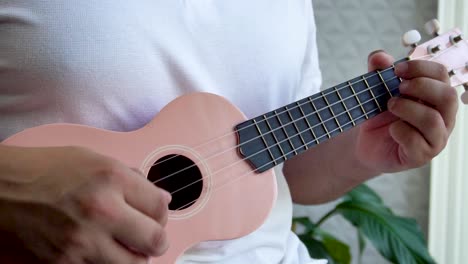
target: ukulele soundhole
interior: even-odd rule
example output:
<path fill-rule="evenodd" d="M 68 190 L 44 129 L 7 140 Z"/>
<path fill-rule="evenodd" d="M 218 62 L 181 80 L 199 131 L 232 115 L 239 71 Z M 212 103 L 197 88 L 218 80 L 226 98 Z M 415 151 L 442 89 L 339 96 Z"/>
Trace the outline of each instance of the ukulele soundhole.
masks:
<path fill-rule="evenodd" d="M 157 186 L 164 189 L 172 194 L 172 199 L 169 205 L 169 210 L 180 210 L 188 208 L 196 202 L 200 196 L 203 189 L 203 184 L 202 175 L 199 169 L 192 160 L 184 156 L 171 154 L 173 155 L 167 155 L 157 160 L 148 172 L 148 179 Z"/>

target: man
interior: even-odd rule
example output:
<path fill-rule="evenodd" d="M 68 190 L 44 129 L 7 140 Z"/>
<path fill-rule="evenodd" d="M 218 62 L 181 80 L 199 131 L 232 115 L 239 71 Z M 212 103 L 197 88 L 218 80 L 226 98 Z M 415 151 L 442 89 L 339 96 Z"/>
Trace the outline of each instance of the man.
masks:
<path fill-rule="evenodd" d="M 141 127 L 154 117 L 163 106 L 178 96 L 191 91 L 207 91 L 225 96 L 250 117 L 271 110 L 319 91 L 320 82 L 312 7 L 309 0 L 279 1 L 119 1 L 20 1 L 0 0 L 0 140 L 24 129 L 46 123 L 63 122 L 79 123 L 112 130 L 129 131 Z M 1 145 L 0 150 L 0 240 L 2 256 L 12 255 L 18 262 L 55 263 L 145 263 L 149 257 L 161 255 L 169 246 L 164 232 L 170 195 L 146 181 L 139 171 L 112 159 L 79 147 L 41 148 L 23 148 Z M 274 209 L 264 225 L 250 235 L 235 240 L 204 242 L 187 251 L 180 263 L 318 263 L 308 256 L 305 248 L 290 231 L 291 201 L 307 204 L 319 203 L 334 199 L 361 182 L 384 172 L 400 171 L 427 163 L 444 147 L 454 124 L 457 101 L 455 91 L 449 87 L 447 71 L 437 63 L 415 61 L 398 65 L 396 74 L 405 80 L 399 89 L 409 97 L 392 99 L 389 103 L 389 111 L 352 130 L 285 163 L 283 176 L 279 175 L 279 196 Z M 394 59 L 379 51 L 369 57 L 370 70 L 389 66 Z M 336 153 L 340 153 L 340 161 L 336 162 Z"/>

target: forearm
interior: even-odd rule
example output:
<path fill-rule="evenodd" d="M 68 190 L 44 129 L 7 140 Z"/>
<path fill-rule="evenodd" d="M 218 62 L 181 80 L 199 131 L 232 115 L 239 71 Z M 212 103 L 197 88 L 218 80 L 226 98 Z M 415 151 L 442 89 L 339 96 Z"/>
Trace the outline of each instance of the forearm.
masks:
<path fill-rule="evenodd" d="M 378 173 L 367 168 L 358 161 L 355 154 L 355 147 L 358 128 L 354 128 L 332 139 L 320 144 L 304 153 L 293 158 L 285 163 L 283 171 L 288 182 L 294 203 L 303 204 L 314 204 L 323 203 L 335 199 L 339 197 L 360 183 L 378 175 Z"/>

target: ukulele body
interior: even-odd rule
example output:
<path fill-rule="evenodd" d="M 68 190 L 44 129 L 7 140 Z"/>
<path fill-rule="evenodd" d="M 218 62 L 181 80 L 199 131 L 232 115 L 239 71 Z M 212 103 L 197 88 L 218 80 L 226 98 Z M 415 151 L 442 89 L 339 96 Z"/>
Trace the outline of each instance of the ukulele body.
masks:
<path fill-rule="evenodd" d="M 146 175 L 156 176 L 151 181 L 170 177 L 176 181 L 186 182 L 181 186 L 171 187 L 170 192 L 174 192 L 168 223 L 166 229 L 171 247 L 163 256 L 153 259 L 151 263 L 175 263 L 178 256 L 191 246 L 201 241 L 233 239 L 249 234 L 261 225 L 267 217 L 276 199 L 277 192 L 276 179 L 272 169 L 260 174 L 253 172 L 253 167 L 238 154 L 238 136 L 234 131 L 235 125 L 245 120 L 245 116 L 234 106 L 222 97 L 206 93 L 194 93 L 179 97 L 163 108 L 153 120 L 141 129 L 130 132 L 114 132 L 81 125 L 65 124 L 53 124 L 27 129 L 5 140 L 4 144 L 29 147 L 52 146 L 79 146 L 89 148 L 98 153 L 112 157 L 131 167 L 138 168 Z M 161 173 L 168 168 L 158 168 L 164 164 L 172 161 L 175 165 L 184 164 L 164 177 Z M 199 174 L 189 172 L 181 176 L 190 178 L 183 180 L 177 172 L 187 167 L 188 163 L 191 170 L 196 170 Z M 195 186 L 188 194 L 182 194 L 188 185 Z M 187 205 L 187 203 L 196 199 L 194 203 Z M 194 179 L 192 174 L 198 175 Z"/>

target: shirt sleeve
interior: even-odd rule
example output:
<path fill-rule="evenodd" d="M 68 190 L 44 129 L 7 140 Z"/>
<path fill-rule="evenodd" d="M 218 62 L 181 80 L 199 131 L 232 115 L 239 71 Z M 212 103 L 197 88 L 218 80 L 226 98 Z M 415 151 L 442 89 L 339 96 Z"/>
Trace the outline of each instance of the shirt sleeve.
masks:
<path fill-rule="evenodd" d="M 319 92 L 322 82 L 322 78 L 321 71 L 319 65 L 319 61 L 317 44 L 316 39 L 316 27 L 313 8 L 311 0 L 305 0 L 306 4 L 305 5 L 307 9 L 308 32 L 307 45 L 306 50 L 302 67 L 301 78 L 300 85 L 299 85 L 295 94 L 296 100 L 298 100 Z"/>

